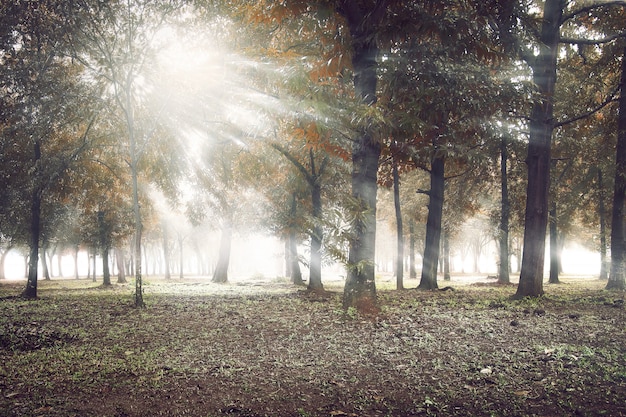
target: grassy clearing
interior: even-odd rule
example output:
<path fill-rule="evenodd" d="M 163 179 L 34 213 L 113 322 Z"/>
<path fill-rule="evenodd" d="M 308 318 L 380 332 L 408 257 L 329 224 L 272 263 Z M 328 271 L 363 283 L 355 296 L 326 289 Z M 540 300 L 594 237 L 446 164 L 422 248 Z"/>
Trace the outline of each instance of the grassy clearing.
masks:
<path fill-rule="evenodd" d="M 311 294 L 279 281 L 219 285 L 190 280 L 166 282 L 155 278 L 145 285 L 148 309 L 132 309 L 132 284 L 104 289 L 85 281 L 41 282 L 39 301 L 27 301 L 15 298 L 22 286 L 0 283 L 0 415 L 5 416 L 305 416 L 538 415 L 597 415 L 626 416 L 626 332 L 623 294 L 603 291 L 603 282 L 579 279 L 546 288 L 548 295 L 539 299 L 510 300 L 514 287 L 460 285 L 455 292 L 380 291 L 381 316 L 361 318 L 356 311 L 341 311 L 339 286 L 324 294 Z"/>

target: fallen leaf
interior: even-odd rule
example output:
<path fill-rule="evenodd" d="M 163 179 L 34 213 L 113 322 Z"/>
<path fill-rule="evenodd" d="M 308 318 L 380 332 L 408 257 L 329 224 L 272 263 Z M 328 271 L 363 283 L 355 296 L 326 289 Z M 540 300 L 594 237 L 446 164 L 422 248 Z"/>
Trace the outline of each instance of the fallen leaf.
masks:
<path fill-rule="evenodd" d="M 481 369 L 480 373 L 485 375 L 489 375 L 493 372 L 491 368 L 483 368 L 485 369 Z"/>
<path fill-rule="evenodd" d="M 529 395 L 531 391 L 525 390 L 514 391 L 514 395 L 519 396 L 520 396 L 524 397 Z"/>

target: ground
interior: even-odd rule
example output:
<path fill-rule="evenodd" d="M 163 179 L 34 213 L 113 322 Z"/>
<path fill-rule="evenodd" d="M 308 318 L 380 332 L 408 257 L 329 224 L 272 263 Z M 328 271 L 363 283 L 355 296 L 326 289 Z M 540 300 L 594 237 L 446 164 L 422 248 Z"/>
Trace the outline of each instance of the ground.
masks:
<path fill-rule="evenodd" d="M 64 280 L 40 281 L 40 299 L 30 302 L 17 297 L 24 283 L 0 282 L 0 416 L 221 416 L 244 417 L 275 416 L 569 416 L 626 416 L 626 337 L 624 293 L 606 292 L 598 280 L 568 279 L 564 284 L 546 286 L 546 296 L 538 299 L 509 300 L 516 287 L 452 280 L 455 290 L 430 292 L 383 289 L 379 290 L 380 315 L 364 317 L 354 310 L 341 310 L 341 285 L 328 285 L 325 293 L 311 293 L 279 280 L 221 285 L 202 280 L 165 280 L 148 278 L 144 286 L 147 309 L 133 309 L 132 284 L 102 288 L 86 280 Z"/>

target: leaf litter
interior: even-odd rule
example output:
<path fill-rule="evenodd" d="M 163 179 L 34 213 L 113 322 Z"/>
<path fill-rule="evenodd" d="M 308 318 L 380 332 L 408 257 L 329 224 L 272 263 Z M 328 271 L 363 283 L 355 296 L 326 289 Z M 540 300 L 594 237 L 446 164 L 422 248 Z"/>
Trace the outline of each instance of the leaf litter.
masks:
<path fill-rule="evenodd" d="M 591 415 L 626 416 L 626 338 L 622 294 L 603 291 L 600 282 L 587 281 L 549 287 L 549 295 L 537 300 L 510 301 L 513 288 L 460 287 L 455 292 L 379 291 L 381 312 L 376 318 L 342 310 L 340 288 L 317 295 L 281 282 L 262 285 L 224 285 L 156 280 L 146 287 L 147 310 L 130 307 L 132 286 L 115 286 L 110 289 L 42 289 L 38 301 L 25 301 L 13 296 L 20 288 L 0 285 L 0 342 L 0 416 L 78 416 L 334 416 L 511 415 L 516 416 Z"/>

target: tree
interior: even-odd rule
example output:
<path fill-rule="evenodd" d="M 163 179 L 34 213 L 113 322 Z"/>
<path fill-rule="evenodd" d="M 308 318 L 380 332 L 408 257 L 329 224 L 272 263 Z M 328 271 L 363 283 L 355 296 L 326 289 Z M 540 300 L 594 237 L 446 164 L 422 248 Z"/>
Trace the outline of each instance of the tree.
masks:
<path fill-rule="evenodd" d="M 548 203 L 550 176 L 551 147 L 552 135 L 555 127 L 554 112 L 558 52 L 560 42 L 575 44 L 597 44 L 612 41 L 621 35 L 614 35 L 600 41 L 562 38 L 560 32 L 563 25 L 568 22 L 574 23 L 577 17 L 587 16 L 595 10 L 609 8 L 615 6 L 624 6 L 624 2 L 600 2 L 582 6 L 564 14 L 568 2 L 561 0 L 547 0 L 544 4 L 541 28 L 539 34 L 539 54 L 535 57 L 527 52 L 522 55 L 532 70 L 534 83 L 537 87 L 537 93 L 529 121 L 530 132 L 527 158 L 528 176 L 524 239 L 524 249 L 520 279 L 515 298 L 521 298 L 527 296 L 539 296 L 543 294 L 543 277 L 545 238 L 549 212 Z"/>
<path fill-rule="evenodd" d="M 620 83 L 621 91 L 619 102 L 617 134 L 615 181 L 614 184 L 612 218 L 611 227 L 611 261 L 609 278 L 606 287 L 607 289 L 626 290 L 626 281 L 624 269 L 624 265 L 626 249 L 626 245 L 624 233 L 624 204 L 626 201 L 626 94 L 624 94 L 624 87 L 626 84 L 626 47 L 624 47 L 622 58 L 621 77 Z"/>

